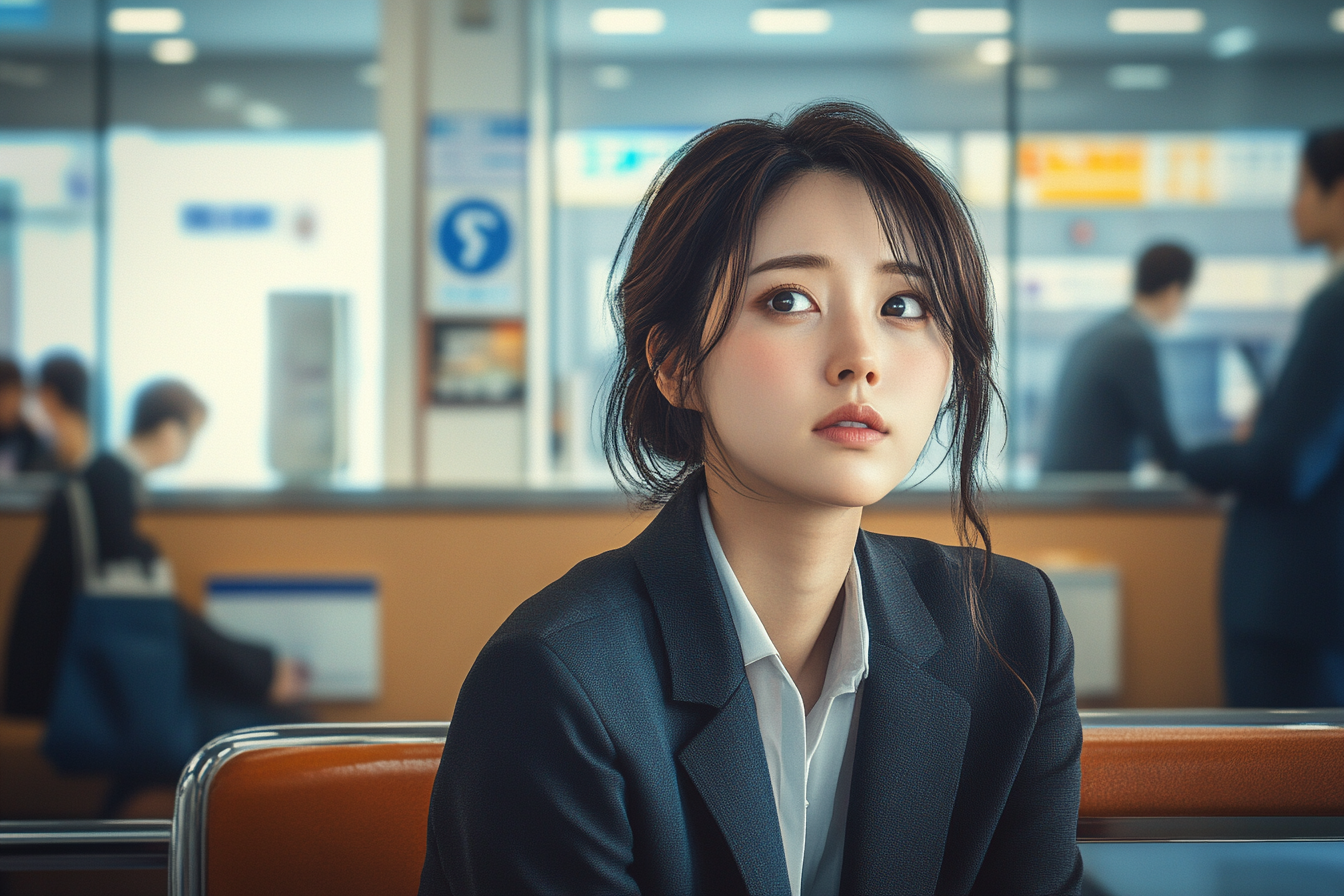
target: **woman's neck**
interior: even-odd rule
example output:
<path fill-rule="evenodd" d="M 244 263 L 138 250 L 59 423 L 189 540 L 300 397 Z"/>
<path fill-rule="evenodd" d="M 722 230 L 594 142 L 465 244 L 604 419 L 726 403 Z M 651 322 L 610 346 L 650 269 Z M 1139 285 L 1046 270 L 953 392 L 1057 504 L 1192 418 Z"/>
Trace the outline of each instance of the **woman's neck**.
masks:
<path fill-rule="evenodd" d="M 832 507 L 760 497 L 707 467 L 706 474 L 711 520 L 725 555 L 744 592 L 780 654 L 781 661 L 799 689 L 808 710 L 819 698 L 840 618 L 844 581 L 849 572 L 863 508 Z"/>

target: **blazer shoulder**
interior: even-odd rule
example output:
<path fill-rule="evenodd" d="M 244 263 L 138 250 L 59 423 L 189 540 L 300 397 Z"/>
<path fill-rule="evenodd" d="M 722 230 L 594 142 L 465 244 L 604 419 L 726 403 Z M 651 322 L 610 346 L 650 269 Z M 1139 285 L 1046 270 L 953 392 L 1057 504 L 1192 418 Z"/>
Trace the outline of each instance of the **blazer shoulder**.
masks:
<path fill-rule="evenodd" d="M 554 582 L 526 600 L 513 612 L 492 638 L 491 642 L 526 640 L 553 642 L 562 639 L 562 633 L 577 626 L 595 625 L 607 630 L 637 627 L 647 604 L 643 582 L 627 548 L 619 548 L 583 560 Z"/>
<path fill-rule="evenodd" d="M 968 583 L 977 589 L 980 605 L 989 619 L 996 634 L 1025 628 L 1047 636 L 1058 602 L 1048 578 L 1042 570 L 1022 560 L 999 554 L 991 555 L 987 578 L 984 571 L 986 555 L 984 549 L 946 545 L 918 538 L 867 533 L 877 547 L 904 566 L 925 604 L 940 622 L 965 615 Z"/>

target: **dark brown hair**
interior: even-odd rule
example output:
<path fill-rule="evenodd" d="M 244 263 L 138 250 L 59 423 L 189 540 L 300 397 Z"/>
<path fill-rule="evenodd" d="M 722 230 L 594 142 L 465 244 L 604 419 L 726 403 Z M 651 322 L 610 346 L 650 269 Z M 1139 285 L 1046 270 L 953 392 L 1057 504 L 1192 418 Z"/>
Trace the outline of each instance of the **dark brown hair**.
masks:
<path fill-rule="evenodd" d="M 951 393 L 939 419 L 950 423 L 947 453 L 956 457 L 957 474 L 952 509 L 962 544 L 984 546 L 981 580 L 989 574 L 991 537 L 977 497 L 984 442 L 996 389 L 992 378 L 993 316 L 984 252 L 965 205 L 950 182 L 874 112 L 850 102 L 822 102 L 805 107 L 787 120 L 735 120 L 710 128 L 689 141 L 664 165 L 626 230 L 609 285 L 611 311 L 622 343 L 606 412 L 604 446 L 609 464 L 622 485 L 652 506 L 665 501 L 705 460 L 706 429 L 713 426 L 700 413 L 671 405 L 658 389 L 655 371 L 670 361 L 683 395 L 700 396 L 700 368 L 724 334 L 743 295 L 756 223 L 763 206 L 778 190 L 806 172 L 834 172 L 853 176 L 863 184 L 897 260 L 914 264 L 927 271 L 928 313 L 947 338 L 953 361 Z M 976 597 L 975 581 L 967 577 L 970 610 L 976 630 L 993 649 Z M 715 294 L 727 296 L 728 312 L 710 317 Z"/>
<path fill-rule="evenodd" d="M 1338 182 L 1344 178 L 1344 127 L 1325 130 L 1321 130 L 1309 134 L 1303 149 L 1302 159 L 1313 179 L 1323 192 L 1329 193 Z"/>
<path fill-rule="evenodd" d="M 194 418 L 202 418 L 206 413 L 206 406 L 197 394 L 185 383 L 172 379 L 163 379 L 149 382 L 141 389 L 134 402 L 132 414 L 131 434 L 136 437 L 151 434 L 166 422 L 177 422 L 185 428 L 190 427 Z"/>
<path fill-rule="evenodd" d="M 1141 255 L 1138 261 L 1135 280 L 1135 291 L 1140 296 L 1151 296 L 1177 283 L 1183 288 L 1188 287 L 1193 280 L 1196 264 L 1194 256 L 1182 246 L 1172 243 L 1160 243 L 1148 247 Z"/>
<path fill-rule="evenodd" d="M 39 368 L 38 379 L 39 388 L 48 390 L 64 408 L 86 418 L 88 413 L 89 375 L 83 363 L 73 354 L 61 352 L 46 357 Z"/>

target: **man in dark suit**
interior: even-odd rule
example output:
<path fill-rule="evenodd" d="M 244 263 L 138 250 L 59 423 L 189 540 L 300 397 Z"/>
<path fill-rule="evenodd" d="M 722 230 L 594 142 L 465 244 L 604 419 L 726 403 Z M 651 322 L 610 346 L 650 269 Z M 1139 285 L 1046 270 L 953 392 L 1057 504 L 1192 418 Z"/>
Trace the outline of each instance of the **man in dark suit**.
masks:
<path fill-rule="evenodd" d="M 1132 305 L 1081 335 L 1071 348 L 1063 368 L 1042 465 L 1042 473 L 1083 472 L 1129 472 L 1140 459 L 1141 441 L 1146 440 L 1153 458 L 1168 470 L 1179 467 L 1181 451 L 1173 434 L 1166 411 L 1153 336 L 1154 330 L 1172 321 L 1182 310 L 1195 268 L 1194 257 L 1181 246 L 1160 243 L 1145 250 L 1137 265 L 1135 295 Z"/>
<path fill-rule="evenodd" d="M 1297 336 L 1276 386 L 1266 397 L 1246 441 L 1203 448 L 1188 455 L 1184 470 L 1193 481 L 1211 491 L 1231 491 L 1237 496 L 1225 540 L 1221 588 L 1226 690 L 1230 705 L 1276 707 L 1344 706 L 1344 462 L 1344 236 L 1344 128 L 1311 135 L 1304 150 L 1292 220 L 1301 244 L 1323 244 L 1331 255 L 1331 274 L 1305 307 Z"/>

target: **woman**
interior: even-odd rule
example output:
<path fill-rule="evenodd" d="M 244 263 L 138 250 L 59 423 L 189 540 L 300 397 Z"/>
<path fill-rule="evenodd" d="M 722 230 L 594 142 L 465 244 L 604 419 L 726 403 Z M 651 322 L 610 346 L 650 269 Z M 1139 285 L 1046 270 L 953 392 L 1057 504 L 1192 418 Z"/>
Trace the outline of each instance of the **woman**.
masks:
<path fill-rule="evenodd" d="M 1075 844 L 1081 735 L 1072 682 L 1072 643 L 1052 588 L 1039 570 L 980 551 L 861 532 L 861 511 L 900 483 L 920 456 L 941 413 L 948 415 L 958 474 L 956 510 L 964 541 L 989 539 L 976 504 L 976 475 L 991 397 L 991 319 L 983 254 L 956 192 L 881 120 L 858 106 L 831 102 L 806 108 L 788 122 L 736 121 L 709 129 L 677 154 L 651 189 L 627 234 L 628 261 L 615 296 L 624 351 L 608 410 L 608 453 L 616 469 L 663 509 L 643 533 L 623 549 L 589 559 L 519 608 L 483 649 L 461 691 L 433 794 L 422 893 L 1077 893 L 1082 867 Z"/>

